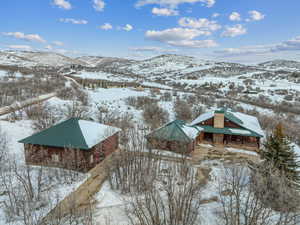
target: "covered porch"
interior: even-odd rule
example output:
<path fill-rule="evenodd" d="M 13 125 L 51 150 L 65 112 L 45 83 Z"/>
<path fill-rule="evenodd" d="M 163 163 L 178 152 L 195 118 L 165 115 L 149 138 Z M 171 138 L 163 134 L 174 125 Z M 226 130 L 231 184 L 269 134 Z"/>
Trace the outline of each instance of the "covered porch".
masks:
<path fill-rule="evenodd" d="M 198 136 L 197 140 L 197 144 L 210 144 L 214 146 L 218 145 L 220 146 L 221 145 L 227 147 L 242 148 L 244 149 L 257 151 L 260 147 L 260 137 L 244 136 L 236 134 L 227 134 L 215 133 L 207 132 L 203 132 Z"/>

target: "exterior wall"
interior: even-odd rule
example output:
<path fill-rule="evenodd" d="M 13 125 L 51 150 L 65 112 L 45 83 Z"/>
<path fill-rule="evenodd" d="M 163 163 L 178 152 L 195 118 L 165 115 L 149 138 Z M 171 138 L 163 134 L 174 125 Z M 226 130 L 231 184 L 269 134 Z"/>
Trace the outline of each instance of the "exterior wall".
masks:
<path fill-rule="evenodd" d="M 224 127 L 235 128 L 243 128 L 238 125 L 230 121 L 225 119 L 224 126 Z"/>
<path fill-rule="evenodd" d="M 156 149 L 172 151 L 172 152 L 188 154 L 195 150 L 196 142 L 197 141 L 194 141 L 190 143 L 178 142 L 174 141 L 170 141 L 160 140 L 152 138 L 147 138 L 147 147 L 150 149 Z"/>
<path fill-rule="evenodd" d="M 224 127 L 237 128 L 241 128 L 240 126 L 230 121 L 225 118 L 224 119 Z M 202 125 L 215 126 L 214 123 L 214 119 L 215 121 L 214 117 L 212 118 L 202 122 L 199 124 L 197 125 Z"/>
<path fill-rule="evenodd" d="M 85 172 L 93 168 L 107 156 L 114 152 L 118 147 L 118 134 L 115 134 L 104 141 L 95 146 L 89 150 L 71 149 L 45 146 L 25 144 L 24 146 L 25 154 L 25 160 L 27 164 L 37 165 L 41 165 L 53 167 L 58 167 L 80 171 Z"/>
<path fill-rule="evenodd" d="M 209 119 L 200 123 L 199 125 L 203 125 L 214 126 L 214 118 L 210 118 L 212 119 Z"/>

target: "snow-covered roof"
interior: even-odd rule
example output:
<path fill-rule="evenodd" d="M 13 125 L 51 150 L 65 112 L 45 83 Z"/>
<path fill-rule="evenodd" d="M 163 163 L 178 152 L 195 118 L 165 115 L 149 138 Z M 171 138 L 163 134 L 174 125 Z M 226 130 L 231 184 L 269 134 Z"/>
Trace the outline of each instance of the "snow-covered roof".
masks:
<path fill-rule="evenodd" d="M 180 120 L 175 120 L 155 130 L 147 136 L 150 137 L 154 138 L 167 140 L 171 141 L 190 142 L 196 138 L 203 129 L 203 128 L 196 126 L 194 126 L 186 125 L 184 121 Z"/>
<path fill-rule="evenodd" d="M 203 114 L 202 114 L 196 118 L 196 119 L 192 121 L 190 125 L 193 126 L 198 124 L 211 118 L 214 117 L 214 111 L 210 111 L 205 113 Z"/>
<path fill-rule="evenodd" d="M 78 123 L 81 130 L 83 136 L 88 147 L 91 148 L 99 143 L 103 141 L 109 137 L 120 131 L 121 131 L 121 129 L 105 125 L 98 123 L 93 122 L 84 120 L 79 120 Z"/>
<path fill-rule="evenodd" d="M 252 133 L 250 131 L 242 129 L 233 129 L 229 128 L 229 131 L 235 134 L 240 134 L 249 135 Z"/>
<path fill-rule="evenodd" d="M 260 135 L 263 136 L 265 135 L 264 132 L 261 127 L 257 118 L 253 116 L 248 115 L 243 113 L 237 112 L 231 112 L 233 115 L 242 121 L 242 124 L 239 125 L 241 125 L 245 128 L 251 130 Z"/>
<path fill-rule="evenodd" d="M 28 144 L 56 147 L 81 149 L 88 150 L 121 130 L 117 128 L 105 125 L 90 121 L 87 121 L 75 118 L 70 119 L 65 121 L 47 129 L 24 139 L 20 141 L 21 143 Z"/>
<path fill-rule="evenodd" d="M 182 124 L 181 129 L 186 135 L 187 136 L 191 139 L 193 140 L 198 136 L 200 131 L 204 130 L 203 128 L 199 127 L 194 127 L 183 125 Z"/>
<path fill-rule="evenodd" d="M 215 112 L 224 110 L 224 114 L 225 118 L 229 120 L 246 129 L 254 132 L 260 136 L 264 136 L 264 132 L 261 127 L 257 118 L 240 112 L 236 112 L 228 108 L 224 109 L 225 108 L 221 108 L 214 111 L 210 111 L 203 114 L 202 114 L 193 121 L 192 121 L 190 125 L 194 126 L 199 124 L 202 122 L 214 117 Z M 242 134 L 242 129 L 238 129 L 241 130 L 240 134 Z M 244 129 L 243 132 L 247 132 Z"/>

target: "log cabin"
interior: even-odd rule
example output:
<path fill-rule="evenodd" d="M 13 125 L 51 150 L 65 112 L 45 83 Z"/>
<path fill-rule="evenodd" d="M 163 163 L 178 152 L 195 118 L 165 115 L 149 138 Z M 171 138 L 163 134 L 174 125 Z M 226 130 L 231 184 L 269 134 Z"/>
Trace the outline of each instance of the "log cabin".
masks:
<path fill-rule="evenodd" d="M 147 142 L 147 147 L 150 149 L 158 149 L 172 151 L 177 153 L 181 153 L 188 154 L 195 150 L 196 144 L 196 140 L 198 136 L 202 130 L 202 128 L 195 126 L 196 127 L 188 126 L 185 121 L 179 120 L 175 120 L 155 130 L 146 136 Z"/>
<path fill-rule="evenodd" d="M 94 167 L 106 157 L 117 149 L 119 144 L 119 132 L 121 131 L 119 128 L 113 127 L 90 121 L 83 120 L 76 118 L 72 118 L 35 134 L 20 141 L 19 142 L 24 144 L 25 158 L 26 164 L 33 165 L 39 165 L 53 167 L 57 167 L 75 170 L 82 172 L 86 172 Z"/>
<path fill-rule="evenodd" d="M 264 133 L 256 117 L 245 114 L 240 112 L 236 112 L 228 108 L 221 108 L 214 111 L 210 111 L 201 115 L 191 122 L 190 126 L 199 127 L 203 129 L 203 130 L 197 138 L 197 144 L 205 143 L 206 144 L 211 144 L 217 146 L 221 146 L 239 148 L 250 150 L 258 151 L 260 147 L 260 139 L 264 137 Z"/>
<path fill-rule="evenodd" d="M 189 124 L 180 120 L 175 120 L 152 132 L 146 136 L 148 148 L 151 149 L 156 149 L 167 150 L 179 153 L 185 153 L 189 154 L 197 148 L 197 145 L 206 144 L 219 147 L 230 147 L 254 151 L 258 151 L 260 147 L 260 139 L 265 136 L 257 119 L 257 118 L 246 114 L 234 111 L 228 108 L 222 108 L 202 114 Z"/>

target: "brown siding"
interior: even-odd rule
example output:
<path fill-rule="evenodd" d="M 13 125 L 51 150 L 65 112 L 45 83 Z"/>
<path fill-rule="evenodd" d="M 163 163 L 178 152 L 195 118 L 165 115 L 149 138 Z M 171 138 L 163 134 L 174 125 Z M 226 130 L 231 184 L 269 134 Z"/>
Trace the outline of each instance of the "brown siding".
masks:
<path fill-rule="evenodd" d="M 225 119 L 224 127 L 225 125 L 225 127 L 234 128 L 243 128 L 238 125 L 230 121 Z"/>
<path fill-rule="evenodd" d="M 25 154 L 25 159 L 27 164 L 40 165 L 48 166 L 59 167 L 81 171 L 83 172 L 92 169 L 93 167 L 118 148 L 118 134 L 115 134 L 97 145 L 91 149 L 87 150 L 74 149 L 70 149 L 54 147 L 46 146 L 32 145 L 24 144 Z M 55 157 L 59 157 L 56 162 Z"/>
<path fill-rule="evenodd" d="M 197 125 L 203 125 L 214 126 L 214 118 L 211 118 L 207 120 L 202 122 L 199 124 Z"/>
<path fill-rule="evenodd" d="M 224 123 L 224 127 L 237 128 L 241 128 L 240 126 L 230 121 L 225 118 Z M 199 124 L 197 125 L 203 125 L 214 126 L 214 117 L 212 118 L 202 122 Z"/>
<path fill-rule="evenodd" d="M 173 141 L 168 141 L 150 138 L 147 138 L 147 147 L 151 149 L 155 149 L 166 150 L 178 153 L 183 153 L 188 154 L 195 150 L 195 141 L 188 143 Z"/>

